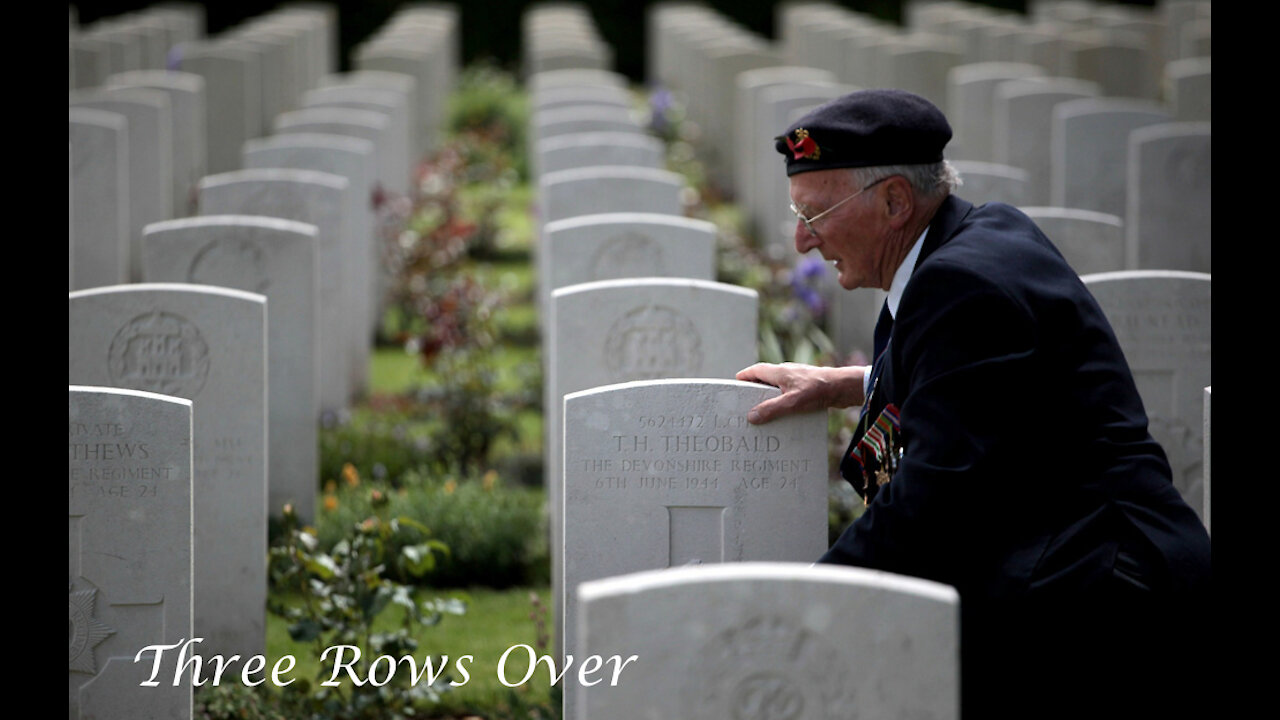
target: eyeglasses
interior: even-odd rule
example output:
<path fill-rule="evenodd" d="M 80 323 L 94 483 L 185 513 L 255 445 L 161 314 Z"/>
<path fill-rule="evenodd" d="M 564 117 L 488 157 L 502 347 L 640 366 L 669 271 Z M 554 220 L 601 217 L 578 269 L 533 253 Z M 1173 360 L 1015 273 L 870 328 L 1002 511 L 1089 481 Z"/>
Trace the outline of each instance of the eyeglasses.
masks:
<path fill-rule="evenodd" d="M 842 205 L 860 194 L 866 190 L 893 176 L 886 176 L 874 181 L 852 194 L 846 197 L 827 209 L 812 218 L 808 218 L 803 215 L 792 200 L 789 206 L 791 211 L 805 226 L 808 232 L 815 237 L 820 237 L 813 225 L 820 219 L 838 208 Z"/>

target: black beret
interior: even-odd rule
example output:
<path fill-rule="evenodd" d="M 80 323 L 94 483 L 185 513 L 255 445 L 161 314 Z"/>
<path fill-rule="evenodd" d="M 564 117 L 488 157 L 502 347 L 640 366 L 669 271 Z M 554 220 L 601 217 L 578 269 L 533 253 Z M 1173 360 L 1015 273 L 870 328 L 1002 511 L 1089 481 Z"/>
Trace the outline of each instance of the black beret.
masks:
<path fill-rule="evenodd" d="M 909 164 L 928 164 L 943 161 L 942 149 L 952 137 L 952 131 L 943 113 L 925 98 L 902 90 L 876 89 L 851 93 L 817 107 L 795 122 L 784 135 L 775 138 L 775 148 L 786 157 L 787 175 L 826 169 Z"/>

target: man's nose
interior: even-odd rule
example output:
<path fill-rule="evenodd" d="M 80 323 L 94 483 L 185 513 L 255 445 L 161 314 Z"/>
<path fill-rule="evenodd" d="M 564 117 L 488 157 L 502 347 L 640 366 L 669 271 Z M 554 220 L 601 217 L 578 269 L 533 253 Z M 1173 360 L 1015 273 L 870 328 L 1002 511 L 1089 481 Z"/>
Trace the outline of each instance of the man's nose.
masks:
<path fill-rule="evenodd" d="M 799 254 L 804 254 L 819 245 L 820 240 L 810 232 L 802 220 L 797 219 L 795 223 L 794 239 L 796 249 Z"/>

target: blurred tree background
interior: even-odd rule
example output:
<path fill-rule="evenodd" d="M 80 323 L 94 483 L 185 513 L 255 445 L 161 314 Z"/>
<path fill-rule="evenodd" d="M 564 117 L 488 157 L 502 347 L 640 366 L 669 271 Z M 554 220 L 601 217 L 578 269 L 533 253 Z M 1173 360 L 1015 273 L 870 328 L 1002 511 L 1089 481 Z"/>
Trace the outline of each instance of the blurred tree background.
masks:
<path fill-rule="evenodd" d="M 540 3 L 530 0 L 461 0 L 454 3 L 461 15 L 463 65 L 485 60 L 512 71 L 519 71 L 521 45 L 521 19 L 526 8 Z M 590 9 L 600 33 L 615 51 L 616 69 L 638 83 L 644 82 L 645 14 L 654 0 L 577 0 Z M 338 9 L 342 71 L 349 69 L 346 65 L 350 49 L 386 23 L 397 7 L 406 4 L 400 0 L 333 0 L 328 3 Z M 706 4 L 754 32 L 769 38 L 775 38 L 774 17 L 778 0 L 709 0 Z M 228 0 L 211 3 L 196 3 L 206 6 L 206 31 L 212 36 L 247 19 L 286 4 L 272 0 Z M 81 25 L 103 18 L 143 9 L 157 3 L 137 0 L 84 0 L 70 3 L 78 9 Z M 901 22 L 904 0 L 827 0 L 833 3 L 889 21 Z M 980 4 L 1026 13 L 1027 0 L 983 0 Z M 1117 4 L 1152 6 L 1156 0 L 1125 0 Z"/>

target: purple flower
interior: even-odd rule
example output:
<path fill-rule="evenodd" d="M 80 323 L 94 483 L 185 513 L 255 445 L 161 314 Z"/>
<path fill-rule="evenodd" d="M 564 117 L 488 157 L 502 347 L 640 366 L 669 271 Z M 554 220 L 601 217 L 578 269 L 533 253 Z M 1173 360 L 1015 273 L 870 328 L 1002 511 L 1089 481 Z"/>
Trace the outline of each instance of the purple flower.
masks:
<path fill-rule="evenodd" d="M 825 276 L 827 271 L 827 263 L 819 256 L 809 254 L 800 257 L 797 261 L 795 270 L 795 274 L 799 276 L 807 283 L 811 283 Z"/>

